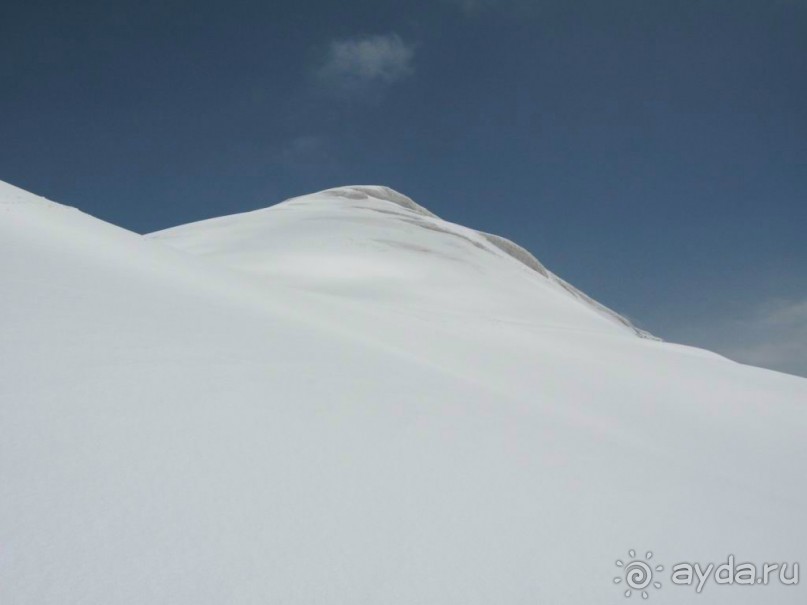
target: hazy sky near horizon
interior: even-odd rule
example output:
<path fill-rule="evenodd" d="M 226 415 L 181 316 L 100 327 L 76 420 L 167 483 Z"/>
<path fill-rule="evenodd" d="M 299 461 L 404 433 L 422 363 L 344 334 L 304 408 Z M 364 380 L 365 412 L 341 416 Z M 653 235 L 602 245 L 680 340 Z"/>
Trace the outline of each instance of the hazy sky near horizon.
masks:
<path fill-rule="evenodd" d="M 0 5 L 0 179 L 138 232 L 271 205 L 288 197 L 343 184 L 385 184 L 401 191 L 444 218 L 511 238 L 528 248 L 554 272 L 662 338 L 706 347 L 743 361 L 807 376 L 807 0 L 479 0 L 207 1 L 47 2 L 11 0 Z"/>

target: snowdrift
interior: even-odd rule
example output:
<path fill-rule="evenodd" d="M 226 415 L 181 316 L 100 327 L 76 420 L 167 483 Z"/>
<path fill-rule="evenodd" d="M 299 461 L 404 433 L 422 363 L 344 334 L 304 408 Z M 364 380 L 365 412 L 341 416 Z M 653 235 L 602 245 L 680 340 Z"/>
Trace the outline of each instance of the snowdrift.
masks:
<path fill-rule="evenodd" d="M 266 209 L 187 225 L 143 237 L 0 183 L 0 603 L 182 604 L 263 603 L 435 604 L 624 602 L 625 583 L 614 584 L 629 549 L 652 552 L 661 588 L 645 588 L 654 603 L 804 603 L 803 586 L 720 586 L 709 582 L 702 591 L 669 583 L 669 569 L 678 561 L 724 562 L 729 554 L 748 561 L 807 562 L 807 410 L 807 380 L 738 364 L 710 352 L 657 341 L 551 273 L 527 251 L 504 239 L 443 221 L 398 192 L 379 187 L 345 187 L 293 199 Z"/>

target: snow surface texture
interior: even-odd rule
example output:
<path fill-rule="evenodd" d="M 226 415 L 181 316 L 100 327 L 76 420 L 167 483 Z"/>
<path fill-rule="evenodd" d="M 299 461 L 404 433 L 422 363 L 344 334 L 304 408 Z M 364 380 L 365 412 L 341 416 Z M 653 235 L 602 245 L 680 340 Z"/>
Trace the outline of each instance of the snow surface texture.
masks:
<path fill-rule="evenodd" d="M 297 198 L 264 210 L 192 224 L 143 237 L 0 183 L 0 604 L 178 604 L 313 603 L 438 605 L 626 602 L 614 562 L 630 549 L 651 550 L 666 569 L 650 599 L 657 603 L 805 603 L 805 586 L 706 586 L 703 593 L 669 584 L 669 567 L 678 561 L 723 562 L 731 553 L 741 560 L 807 562 L 807 410 L 807 380 L 741 365 L 705 351 L 639 337 L 628 321 L 586 298 L 513 243 L 442 221 L 404 196 L 382 187 L 346 187 Z"/>

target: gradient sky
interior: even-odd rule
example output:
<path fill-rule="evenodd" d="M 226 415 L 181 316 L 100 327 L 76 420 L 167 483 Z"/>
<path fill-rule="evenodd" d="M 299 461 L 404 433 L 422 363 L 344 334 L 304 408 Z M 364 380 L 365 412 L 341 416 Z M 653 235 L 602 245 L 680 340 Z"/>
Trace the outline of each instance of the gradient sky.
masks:
<path fill-rule="evenodd" d="M 292 196 L 342 184 L 384 184 L 404 192 L 445 219 L 515 239 L 561 276 L 662 338 L 707 347 L 743 361 L 807 376 L 807 0 L 455 0 L 229 1 L 45 2 L 13 0 L 0 5 L 0 179 L 133 230 L 146 232 L 199 219 L 263 207 Z"/>

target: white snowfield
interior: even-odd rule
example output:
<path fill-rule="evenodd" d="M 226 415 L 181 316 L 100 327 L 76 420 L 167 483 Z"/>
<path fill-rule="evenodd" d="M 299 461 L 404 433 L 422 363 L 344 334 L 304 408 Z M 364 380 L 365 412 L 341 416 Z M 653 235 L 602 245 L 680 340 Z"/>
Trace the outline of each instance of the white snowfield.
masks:
<path fill-rule="evenodd" d="M 344 604 L 349 605 L 596 604 L 643 601 L 640 589 L 626 600 L 624 571 L 614 563 L 651 550 L 660 588 L 644 587 L 652 603 L 806 603 L 807 581 L 783 586 L 775 572 L 767 585 L 679 585 L 670 582 L 675 563 L 769 562 L 807 563 L 807 380 L 734 363 L 710 352 L 656 341 L 550 273 L 528 253 L 510 242 L 441 220 L 400 194 L 382 187 L 344 187 L 290 200 L 267 209 L 191 224 L 143 237 L 0 182 L 0 605 L 36 604 Z"/>

